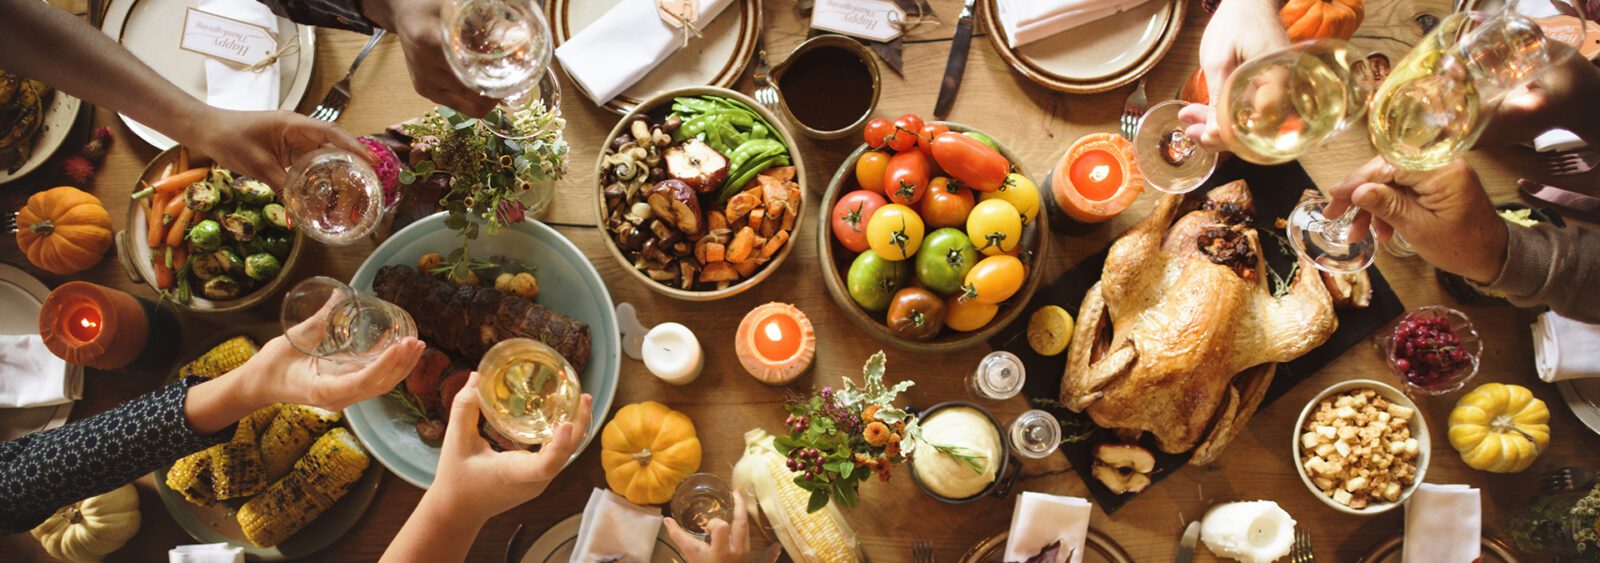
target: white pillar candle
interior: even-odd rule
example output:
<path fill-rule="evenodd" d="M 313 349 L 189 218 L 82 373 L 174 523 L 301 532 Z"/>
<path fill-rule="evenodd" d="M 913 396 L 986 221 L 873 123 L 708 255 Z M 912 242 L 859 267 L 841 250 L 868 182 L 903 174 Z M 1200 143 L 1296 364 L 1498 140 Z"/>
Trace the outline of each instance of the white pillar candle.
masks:
<path fill-rule="evenodd" d="M 1207 512 L 1201 522 L 1201 538 L 1209 550 L 1220 558 L 1227 558 L 1249 563 L 1268 563 L 1288 555 L 1293 541 L 1295 522 L 1275 501 L 1258 501 L 1226 503 L 1214 507 Z"/>
<path fill-rule="evenodd" d="M 650 372 L 671 385 L 683 385 L 694 381 L 702 371 L 703 359 L 701 347 L 692 331 L 683 325 L 676 323 L 665 323 L 654 326 L 645 336 L 642 349 L 643 361 Z"/>

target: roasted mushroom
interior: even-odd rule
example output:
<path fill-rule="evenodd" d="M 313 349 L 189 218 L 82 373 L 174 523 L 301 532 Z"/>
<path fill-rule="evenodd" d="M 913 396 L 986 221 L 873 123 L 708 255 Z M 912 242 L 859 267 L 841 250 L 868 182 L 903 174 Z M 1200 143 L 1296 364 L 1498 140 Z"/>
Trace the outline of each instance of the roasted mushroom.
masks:
<path fill-rule="evenodd" d="M 650 191 L 647 201 L 656 219 L 668 222 L 682 232 L 690 236 L 698 236 L 704 224 L 698 195 L 690 185 L 679 179 L 668 179 L 657 183 Z"/>
<path fill-rule="evenodd" d="M 698 139 L 691 139 L 666 151 L 663 155 L 666 163 L 666 173 L 669 178 L 682 181 L 701 194 L 717 190 L 727 178 L 729 163 L 727 159 L 708 144 Z"/>

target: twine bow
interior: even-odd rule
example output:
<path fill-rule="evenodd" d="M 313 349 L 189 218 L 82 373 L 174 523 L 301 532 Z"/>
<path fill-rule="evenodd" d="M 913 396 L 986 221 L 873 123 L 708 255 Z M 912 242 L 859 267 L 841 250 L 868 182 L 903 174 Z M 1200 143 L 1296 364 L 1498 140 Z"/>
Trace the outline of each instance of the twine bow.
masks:
<path fill-rule="evenodd" d="M 297 32 L 286 42 L 277 44 L 276 49 L 266 55 L 260 60 L 242 69 L 249 72 L 259 72 L 276 64 L 281 57 L 299 52 L 298 34 Z"/>

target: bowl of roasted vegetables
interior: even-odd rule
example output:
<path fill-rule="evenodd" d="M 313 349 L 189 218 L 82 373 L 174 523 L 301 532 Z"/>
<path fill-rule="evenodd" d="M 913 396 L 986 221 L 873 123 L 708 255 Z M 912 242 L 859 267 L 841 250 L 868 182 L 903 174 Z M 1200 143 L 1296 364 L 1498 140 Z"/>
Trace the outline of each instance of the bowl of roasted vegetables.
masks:
<path fill-rule="evenodd" d="M 256 411 L 240 421 L 229 440 L 179 459 L 152 475 L 160 497 L 176 522 L 201 543 L 226 543 L 241 547 L 252 561 L 303 558 L 332 544 L 352 528 L 374 499 L 383 470 L 371 460 L 364 444 L 346 428 L 341 413 L 304 405 L 274 404 Z M 200 354 L 177 369 L 172 378 L 192 376 L 211 378 L 219 376 L 246 362 L 266 341 L 282 332 L 276 323 L 253 326 L 243 334 L 226 335 L 195 351 Z"/>
<path fill-rule="evenodd" d="M 212 160 L 178 145 L 161 153 L 147 165 L 133 193 L 125 229 L 117 233 L 116 242 L 123 267 L 134 280 L 147 283 L 165 299 L 193 312 L 228 312 L 251 307 L 275 293 L 297 260 L 304 242 L 299 232 L 293 229 L 285 209 L 270 186 L 215 165 Z"/>
<path fill-rule="evenodd" d="M 944 353 L 986 341 L 1020 315 L 1040 282 L 1048 240 L 1041 195 L 1014 153 L 982 132 L 957 123 L 927 122 L 910 113 L 893 120 L 880 118 L 867 123 L 864 143 L 846 159 L 834 175 L 823 198 L 817 242 L 826 285 L 832 298 L 854 323 L 879 340 L 904 350 Z"/>
<path fill-rule="evenodd" d="M 625 115 L 608 136 L 597 162 L 597 220 L 612 257 L 653 290 L 676 298 L 695 301 L 714 300 L 738 294 L 770 276 L 789 254 L 805 213 L 805 167 L 787 129 L 773 113 L 738 92 L 714 87 L 692 87 L 661 92 Z"/>

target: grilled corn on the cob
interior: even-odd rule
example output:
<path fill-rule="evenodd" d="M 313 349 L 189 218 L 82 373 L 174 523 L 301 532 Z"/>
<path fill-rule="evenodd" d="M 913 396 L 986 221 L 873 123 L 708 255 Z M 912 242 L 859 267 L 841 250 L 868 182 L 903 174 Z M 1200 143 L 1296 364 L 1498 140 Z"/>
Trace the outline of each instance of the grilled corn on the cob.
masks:
<path fill-rule="evenodd" d="M 220 449 L 211 456 L 211 470 L 213 489 L 216 498 L 223 500 L 253 495 L 262 491 L 268 485 L 258 442 L 254 414 L 241 420 L 238 425 L 233 439 L 220 445 Z"/>
<path fill-rule="evenodd" d="M 260 349 L 249 337 L 241 335 L 229 339 L 218 345 L 190 363 L 180 368 L 179 377 L 185 377 L 193 375 L 211 378 L 222 375 L 240 366 Z"/>
<path fill-rule="evenodd" d="M 841 563 L 861 560 L 857 539 L 837 507 L 831 503 L 815 513 L 807 510 L 810 493 L 794 483 L 797 474 L 785 468 L 785 458 L 773 446 L 773 439 L 762 429 L 747 431 L 745 453 L 735 467 L 734 480 L 736 486 L 755 495 L 757 502 L 749 508 L 752 512 L 758 508 L 767 517 L 786 552 L 798 563 Z"/>
<path fill-rule="evenodd" d="M 178 459 L 166 472 L 166 484 L 168 488 L 178 492 L 194 505 L 207 506 L 215 504 L 217 499 L 213 490 L 211 470 L 212 456 L 222 448 L 220 444 Z"/>
<path fill-rule="evenodd" d="M 260 442 L 261 455 L 269 482 L 276 481 L 288 473 L 316 439 L 340 421 L 340 413 L 306 405 L 284 405 L 280 413 L 265 430 Z"/>
<path fill-rule="evenodd" d="M 238 522 L 247 539 L 261 547 L 277 545 L 317 518 L 347 493 L 360 478 L 371 461 L 357 440 L 343 428 L 335 428 L 323 434 L 285 477 L 245 503 L 237 513 Z"/>

